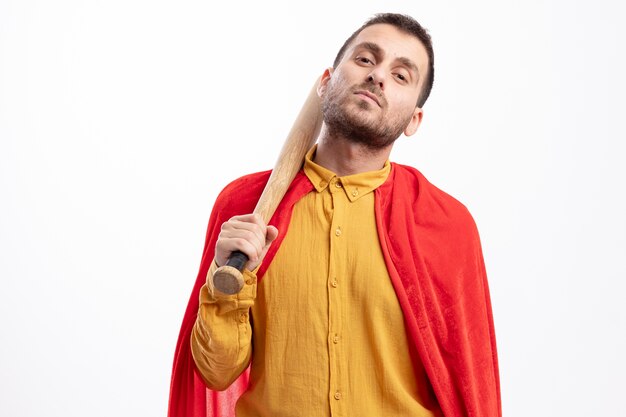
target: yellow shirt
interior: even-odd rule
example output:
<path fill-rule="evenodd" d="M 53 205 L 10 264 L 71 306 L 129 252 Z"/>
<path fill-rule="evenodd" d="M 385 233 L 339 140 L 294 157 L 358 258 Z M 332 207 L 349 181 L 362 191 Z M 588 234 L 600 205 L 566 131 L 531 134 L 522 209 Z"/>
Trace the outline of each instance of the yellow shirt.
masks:
<path fill-rule="evenodd" d="M 312 162 L 313 148 L 305 159 L 304 172 L 316 189 L 295 204 L 288 232 L 258 288 L 254 272 L 246 272 L 247 283 L 241 293 L 235 296 L 226 296 L 205 285 L 201 290 L 199 315 L 192 336 L 192 352 L 198 368 L 210 387 L 218 389 L 225 388 L 244 370 L 252 356 L 250 387 L 237 402 L 236 411 L 238 417 L 265 416 L 440 416 L 437 403 L 421 363 L 413 363 L 404 323 L 403 314 L 386 269 L 377 234 L 374 215 L 374 190 L 386 180 L 390 170 L 388 161 L 381 170 L 342 177 Z"/>

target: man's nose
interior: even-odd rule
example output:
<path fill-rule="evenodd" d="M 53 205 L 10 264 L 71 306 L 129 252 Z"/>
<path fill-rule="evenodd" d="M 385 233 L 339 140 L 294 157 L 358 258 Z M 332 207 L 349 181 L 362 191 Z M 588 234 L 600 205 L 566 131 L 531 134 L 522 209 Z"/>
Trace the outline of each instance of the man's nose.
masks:
<path fill-rule="evenodd" d="M 378 71 L 374 70 L 368 75 L 367 80 L 368 82 L 376 84 L 382 89 L 384 89 L 384 76 Z"/>

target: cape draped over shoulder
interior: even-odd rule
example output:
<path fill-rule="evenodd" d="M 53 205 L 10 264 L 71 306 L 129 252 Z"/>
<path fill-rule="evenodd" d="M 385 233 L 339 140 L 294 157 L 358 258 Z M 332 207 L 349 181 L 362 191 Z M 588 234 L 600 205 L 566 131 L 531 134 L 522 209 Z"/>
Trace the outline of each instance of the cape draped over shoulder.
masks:
<path fill-rule="evenodd" d="M 375 216 L 381 246 L 389 274 L 404 314 L 408 337 L 425 369 L 444 415 L 448 417 L 474 416 L 479 417 L 498 417 L 502 416 L 498 366 L 492 310 L 479 236 L 474 220 L 464 205 L 432 184 L 417 169 L 393 163 L 387 181 L 375 190 Z M 233 216 L 252 212 L 270 175 L 270 170 L 241 177 L 225 187 L 217 198 L 210 217 L 200 268 L 183 320 L 175 353 L 170 391 L 168 417 L 234 417 L 235 403 L 248 386 L 249 368 L 226 390 L 219 393 L 208 389 L 198 374 L 191 354 L 190 337 L 199 307 L 199 294 L 214 256 L 214 248 L 222 224 Z M 313 190 L 313 186 L 301 170 L 295 178 L 269 223 L 277 227 L 279 233 L 256 274 L 260 282 L 286 234 L 294 205 L 302 197 Z"/>

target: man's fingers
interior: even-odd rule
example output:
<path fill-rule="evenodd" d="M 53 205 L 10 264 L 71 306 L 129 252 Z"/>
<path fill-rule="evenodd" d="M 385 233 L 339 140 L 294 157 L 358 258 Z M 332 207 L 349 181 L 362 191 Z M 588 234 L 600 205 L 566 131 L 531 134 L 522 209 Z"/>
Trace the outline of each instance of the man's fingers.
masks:
<path fill-rule="evenodd" d="M 222 225 L 216 246 L 215 257 L 217 264 L 222 266 L 233 251 L 240 251 L 248 256 L 250 269 L 252 269 L 260 263 L 270 245 L 278 237 L 278 230 L 273 226 L 267 226 L 263 221 L 260 215 L 256 214 L 247 214 L 233 217 Z"/>
<path fill-rule="evenodd" d="M 222 236 L 223 232 L 222 232 L 216 244 L 215 257 L 218 266 L 224 265 L 232 253 L 236 251 L 243 252 L 250 260 L 254 262 L 258 261 L 262 253 L 262 248 L 260 248 L 258 242 L 255 244 L 246 239 L 238 237 L 234 237 Z"/>
<path fill-rule="evenodd" d="M 229 240 L 226 245 L 225 249 L 229 252 L 240 251 L 246 254 L 251 261 L 257 261 L 262 252 L 262 248 L 260 248 L 256 245 L 252 243 L 248 240 L 241 238 L 235 238 Z"/>
<path fill-rule="evenodd" d="M 225 230 L 220 233 L 220 238 L 233 240 L 231 241 L 236 242 L 243 240 L 252 245 L 259 253 L 265 245 L 265 237 L 261 235 L 260 237 L 257 232 L 245 229 L 231 229 L 229 230 Z"/>
<path fill-rule="evenodd" d="M 265 236 L 266 232 L 266 227 L 258 215 L 244 215 L 240 216 L 235 216 L 228 221 L 223 224 L 222 230 L 246 230 L 254 233 L 259 241 L 264 242 L 266 238 Z"/>

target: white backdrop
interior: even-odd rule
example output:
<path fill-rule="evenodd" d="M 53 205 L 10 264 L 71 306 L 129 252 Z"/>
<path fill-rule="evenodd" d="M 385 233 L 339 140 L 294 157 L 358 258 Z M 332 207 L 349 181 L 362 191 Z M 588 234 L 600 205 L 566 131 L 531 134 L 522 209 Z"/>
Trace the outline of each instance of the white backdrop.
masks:
<path fill-rule="evenodd" d="M 343 40 L 376 11 L 408 12 L 429 28 L 435 42 L 436 83 L 418 134 L 398 141 L 391 160 L 416 166 L 433 182 L 465 203 L 475 217 L 481 234 L 491 287 L 500 359 L 504 413 L 508 416 L 626 416 L 625 387 L 626 311 L 623 303 L 626 273 L 625 129 L 620 117 L 625 111 L 624 8 L 611 1 L 398 1 L 238 2 L 118 0 L 0 0 L 0 416 L 165 416 L 173 353 L 183 313 L 197 272 L 210 210 L 218 190 L 240 174 L 271 168 L 285 136 L 314 80 L 332 60 Z"/>

